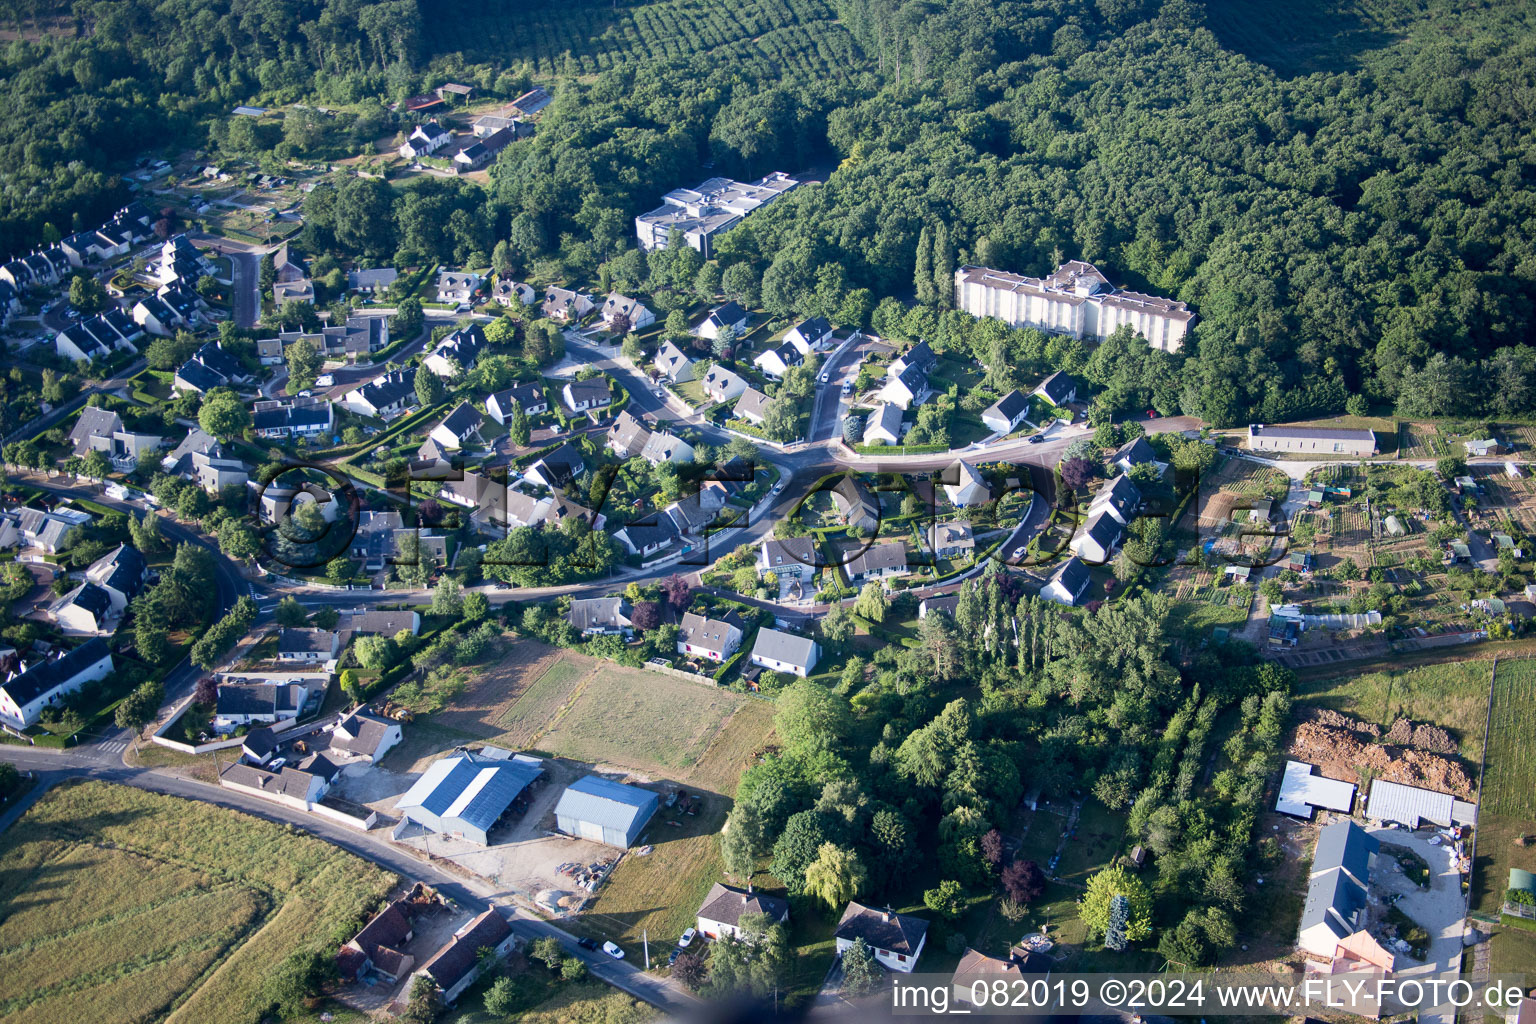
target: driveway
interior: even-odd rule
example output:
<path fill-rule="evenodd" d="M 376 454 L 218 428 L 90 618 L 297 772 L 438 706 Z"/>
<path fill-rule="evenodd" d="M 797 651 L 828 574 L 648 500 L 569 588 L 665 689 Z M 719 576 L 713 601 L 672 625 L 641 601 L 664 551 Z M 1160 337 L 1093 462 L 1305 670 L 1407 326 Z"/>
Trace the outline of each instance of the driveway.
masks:
<path fill-rule="evenodd" d="M 1429 839 L 1434 834 L 1426 830 L 1418 832 L 1380 828 L 1367 830 L 1383 845 L 1372 880 L 1373 887 L 1402 895 L 1396 907 L 1426 930 L 1431 937 L 1427 959 L 1423 964 L 1402 956 L 1394 976 L 1398 979 L 1434 975 L 1451 978 L 1459 975 L 1462 961 L 1465 902 L 1451 844 L 1430 845 Z M 1430 889 L 1422 889 L 1408 880 L 1390 854 L 1389 845 L 1405 847 L 1421 856 L 1429 864 L 1432 871 Z M 1421 1024 L 1454 1024 L 1455 1013 L 1420 1013 Z"/>

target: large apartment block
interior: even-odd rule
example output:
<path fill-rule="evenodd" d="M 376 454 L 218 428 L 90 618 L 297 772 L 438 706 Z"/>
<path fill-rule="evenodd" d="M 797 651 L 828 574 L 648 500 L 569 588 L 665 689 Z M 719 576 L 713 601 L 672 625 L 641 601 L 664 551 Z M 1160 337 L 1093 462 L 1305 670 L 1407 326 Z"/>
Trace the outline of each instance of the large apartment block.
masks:
<path fill-rule="evenodd" d="M 708 179 L 695 189 L 677 189 L 665 195 L 661 207 L 636 217 L 636 234 L 642 248 L 647 251 L 666 247 L 672 229 L 680 230 L 688 245 L 707 257 L 711 256 L 711 239 L 717 234 L 733 227 L 750 213 L 766 205 L 796 187 L 800 183 L 783 172 L 775 172 L 755 182 L 744 183 L 721 177 Z"/>
<path fill-rule="evenodd" d="M 1114 288 L 1095 266 L 1081 261 L 1068 261 L 1044 278 L 1035 278 L 982 267 L 961 267 L 955 274 L 955 305 L 977 317 L 995 317 L 1015 327 L 1032 327 L 1046 332 L 1068 334 L 1080 340 L 1103 341 L 1122 325 L 1129 325 L 1156 349 L 1178 351 L 1195 316 L 1183 302 Z"/>

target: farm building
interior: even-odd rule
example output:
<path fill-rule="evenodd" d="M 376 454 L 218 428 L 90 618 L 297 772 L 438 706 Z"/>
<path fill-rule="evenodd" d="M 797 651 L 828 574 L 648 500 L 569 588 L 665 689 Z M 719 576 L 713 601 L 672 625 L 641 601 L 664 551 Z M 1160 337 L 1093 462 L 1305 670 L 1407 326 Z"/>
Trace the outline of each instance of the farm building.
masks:
<path fill-rule="evenodd" d="M 1352 429 L 1251 424 L 1248 431 L 1248 448 L 1252 450 L 1342 454 L 1365 457 L 1377 454 L 1377 443 L 1374 433 L 1367 429 Z"/>
<path fill-rule="evenodd" d="M 1417 828 L 1425 821 L 1444 827 L 1454 824 L 1475 824 L 1477 813 L 1476 804 L 1459 800 L 1450 794 L 1378 779 L 1371 784 L 1365 815 L 1374 820 L 1400 822 L 1411 829 Z"/>
<path fill-rule="evenodd" d="M 561 796 L 555 810 L 559 830 L 571 835 L 621 848 L 627 848 L 632 845 L 658 807 L 659 799 L 655 792 L 590 775 L 569 786 Z"/>
<path fill-rule="evenodd" d="M 525 790 L 544 774 L 541 768 L 521 760 L 497 760 L 467 752 L 434 762 L 398 801 L 395 808 L 406 818 L 432 831 L 488 846 L 488 834 L 507 810 L 515 803 Z"/>
<path fill-rule="evenodd" d="M 1275 810 L 1297 817 L 1311 819 L 1314 809 L 1321 807 L 1349 814 L 1353 805 L 1355 784 L 1326 778 L 1312 774 L 1312 766 L 1303 762 L 1287 761 Z"/>

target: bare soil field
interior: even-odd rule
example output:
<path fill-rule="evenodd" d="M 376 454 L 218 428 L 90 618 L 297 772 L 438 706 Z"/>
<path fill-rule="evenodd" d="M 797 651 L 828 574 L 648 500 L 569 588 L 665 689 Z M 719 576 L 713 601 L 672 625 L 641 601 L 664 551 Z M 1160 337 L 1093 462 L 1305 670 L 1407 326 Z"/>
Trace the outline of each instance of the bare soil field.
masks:
<path fill-rule="evenodd" d="M 585 662 L 590 660 L 531 639 L 519 638 L 503 638 L 505 646 L 498 662 L 472 678 L 465 691 L 454 698 L 450 706 L 432 716 L 435 723 L 446 728 L 487 738 L 507 731 L 503 720 L 515 703 L 559 661 Z"/>

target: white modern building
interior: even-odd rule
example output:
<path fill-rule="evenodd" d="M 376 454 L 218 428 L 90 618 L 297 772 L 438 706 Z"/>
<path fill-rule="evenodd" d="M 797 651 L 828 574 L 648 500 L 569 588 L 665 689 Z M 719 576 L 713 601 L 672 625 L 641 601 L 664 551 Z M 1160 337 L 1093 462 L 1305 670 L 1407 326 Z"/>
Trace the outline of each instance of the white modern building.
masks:
<path fill-rule="evenodd" d="M 1183 302 L 1114 288 L 1094 265 L 1076 260 L 1063 263 L 1051 274 L 1041 279 L 983 267 L 963 266 L 955 274 L 955 306 L 978 317 L 995 317 L 1015 327 L 1030 327 L 1049 332 L 1067 334 L 1079 340 L 1102 341 L 1127 324 L 1158 350 L 1178 351 L 1195 316 Z"/>
<path fill-rule="evenodd" d="M 636 235 L 643 250 L 665 248 L 673 230 L 679 231 L 685 243 L 707 257 L 711 255 L 711 241 L 714 236 L 734 226 L 752 212 L 772 202 L 796 187 L 800 183 L 785 173 L 775 172 L 755 182 L 745 183 L 721 177 L 710 178 L 694 189 L 682 188 L 665 194 L 661 207 L 636 217 Z"/>

